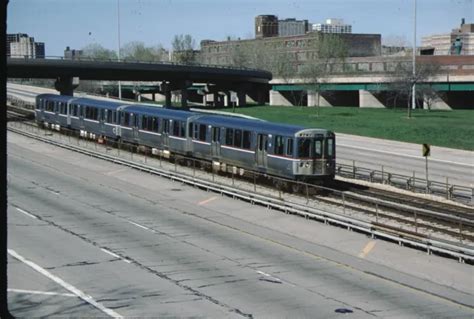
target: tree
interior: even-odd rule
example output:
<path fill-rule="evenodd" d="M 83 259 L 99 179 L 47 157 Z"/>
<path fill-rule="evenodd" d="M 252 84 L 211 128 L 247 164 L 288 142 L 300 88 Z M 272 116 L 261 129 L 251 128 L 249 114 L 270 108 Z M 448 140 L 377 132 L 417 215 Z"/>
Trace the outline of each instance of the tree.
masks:
<path fill-rule="evenodd" d="M 160 62 L 168 60 L 168 55 L 166 50 L 160 45 L 153 47 L 146 47 L 144 43 L 137 41 L 126 43 L 121 49 L 121 56 L 124 61 L 129 61 L 152 62 Z"/>
<path fill-rule="evenodd" d="M 392 78 L 389 84 L 389 90 L 392 94 L 395 100 L 402 98 L 406 99 L 407 101 L 408 118 L 411 118 L 411 102 L 413 94 L 413 87 L 415 84 L 416 91 L 415 96 L 416 100 L 426 98 L 432 102 L 435 96 L 438 96 L 432 86 L 426 84 L 429 80 L 431 78 L 439 72 L 440 68 L 439 64 L 433 63 L 417 63 L 415 71 L 416 69 L 415 75 L 413 75 L 413 67 L 412 62 L 405 61 L 398 64 L 392 76 Z M 427 106 L 430 107 L 431 103 Z"/>
<path fill-rule="evenodd" d="M 104 47 L 97 43 L 92 43 L 82 48 L 83 54 L 82 52 L 82 56 L 93 59 L 106 60 L 117 60 L 118 58 L 117 54 L 115 51 L 104 48 Z"/>
<path fill-rule="evenodd" d="M 317 95 L 316 106 L 318 109 L 318 114 L 319 116 L 320 97 L 323 85 L 326 81 L 328 77 L 332 72 L 331 65 L 338 63 L 343 64 L 344 60 L 348 55 L 348 49 L 344 40 L 338 34 L 316 33 L 314 37 L 309 40 L 308 47 L 312 55 L 311 59 L 304 66 L 300 73 L 301 77 L 305 79 L 308 84 L 306 86 L 309 92 Z"/>
<path fill-rule="evenodd" d="M 173 59 L 177 62 L 186 64 L 190 64 L 196 62 L 196 56 L 194 51 L 195 45 L 195 41 L 190 34 L 183 35 L 181 34 L 179 35 L 175 35 L 172 42 L 173 54 Z"/>

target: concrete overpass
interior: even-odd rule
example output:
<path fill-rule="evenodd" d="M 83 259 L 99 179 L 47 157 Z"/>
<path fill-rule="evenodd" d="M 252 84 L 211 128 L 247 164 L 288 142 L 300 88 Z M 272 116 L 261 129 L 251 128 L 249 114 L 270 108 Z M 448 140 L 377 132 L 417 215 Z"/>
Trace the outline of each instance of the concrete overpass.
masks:
<path fill-rule="evenodd" d="M 185 65 L 170 63 L 147 63 L 87 60 L 41 59 L 7 58 L 7 78 L 33 78 L 56 79 L 55 87 L 61 94 L 72 95 L 74 89 L 79 85 L 79 79 L 88 80 L 133 81 L 159 81 L 155 91 L 164 95 L 166 99 L 166 105 L 171 105 L 171 92 L 177 90 L 181 91 L 181 100 L 182 106 L 187 106 L 188 89 L 195 83 L 204 83 L 206 87 L 205 94 L 223 92 L 229 97 L 231 91 L 236 92 L 238 105 L 245 105 L 245 95 L 255 96 L 258 101 L 263 104 L 268 94 L 268 83 L 272 77 L 270 72 L 252 69 L 227 67 L 223 66 Z"/>
<path fill-rule="evenodd" d="M 314 92 L 314 85 L 306 79 L 298 78 L 286 79 L 276 78 L 271 81 L 272 89 L 270 93 L 270 105 L 299 105 L 316 106 L 319 99 L 319 106 L 342 106 L 379 107 L 406 106 L 407 101 L 402 99 L 398 101 L 392 97 L 390 83 L 394 81 L 397 67 L 405 63 L 410 64 L 411 60 L 407 57 L 373 57 L 369 58 L 352 58 L 340 63 L 331 64 L 331 76 L 321 81 L 321 89 L 319 93 Z M 436 64 L 439 68 L 438 72 L 418 87 L 431 87 L 435 95 L 430 97 L 430 102 L 427 97 L 419 100 L 426 107 L 428 103 L 432 109 L 474 108 L 474 56 L 417 56 L 417 64 Z"/>

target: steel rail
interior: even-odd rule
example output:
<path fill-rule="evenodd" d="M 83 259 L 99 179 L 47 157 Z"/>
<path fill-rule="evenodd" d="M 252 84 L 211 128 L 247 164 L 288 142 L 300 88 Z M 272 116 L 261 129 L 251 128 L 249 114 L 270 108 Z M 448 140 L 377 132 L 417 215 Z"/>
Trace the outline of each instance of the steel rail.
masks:
<path fill-rule="evenodd" d="M 117 164 L 125 166 L 203 189 L 247 201 L 253 204 L 258 204 L 290 214 L 294 214 L 307 218 L 361 232 L 371 236 L 397 242 L 401 245 L 405 245 L 426 250 L 428 254 L 435 252 L 456 258 L 461 262 L 467 261 L 474 262 L 474 247 L 449 241 L 428 238 L 420 234 L 416 234 L 402 229 L 383 225 L 373 222 L 368 222 L 335 213 L 323 211 L 319 209 L 273 197 L 239 189 L 214 182 L 202 180 L 186 174 L 166 170 L 127 160 L 80 147 L 67 144 L 14 128 L 8 127 L 9 131 L 52 145 Z"/>

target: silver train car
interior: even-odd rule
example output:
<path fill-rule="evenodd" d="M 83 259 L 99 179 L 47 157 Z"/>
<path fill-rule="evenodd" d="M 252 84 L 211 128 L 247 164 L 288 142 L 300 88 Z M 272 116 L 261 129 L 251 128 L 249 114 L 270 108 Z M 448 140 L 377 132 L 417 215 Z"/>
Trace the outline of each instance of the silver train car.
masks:
<path fill-rule="evenodd" d="M 168 157 L 181 155 L 207 161 L 217 170 L 242 174 L 249 170 L 277 177 L 308 182 L 322 182 L 333 179 L 335 174 L 335 136 L 333 132 L 323 129 L 307 128 L 264 121 L 162 108 L 148 105 L 130 104 L 126 102 L 99 100 L 77 97 L 43 94 L 36 97 L 36 121 L 41 125 L 57 130 L 65 128 L 77 131 L 82 137 L 94 139 L 109 139 L 141 145 L 150 148 L 153 153 Z"/>

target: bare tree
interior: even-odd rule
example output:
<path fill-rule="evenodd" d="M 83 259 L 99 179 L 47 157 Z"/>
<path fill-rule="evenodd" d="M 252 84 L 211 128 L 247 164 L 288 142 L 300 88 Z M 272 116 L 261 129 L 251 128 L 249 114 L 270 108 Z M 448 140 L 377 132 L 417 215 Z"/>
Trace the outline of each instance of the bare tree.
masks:
<path fill-rule="evenodd" d="M 190 64 L 196 62 L 196 55 L 194 51 L 195 45 L 195 41 L 190 34 L 183 35 L 181 34 L 179 35 L 175 35 L 172 42 L 173 54 L 173 59 L 177 62 L 186 64 Z"/>
<path fill-rule="evenodd" d="M 316 33 L 314 37 L 309 40 L 308 47 L 311 53 L 311 60 L 306 63 L 300 73 L 301 77 L 305 79 L 309 84 L 306 85 L 308 91 L 317 95 L 316 106 L 318 109 L 318 114 L 319 116 L 320 96 L 322 91 L 323 85 L 327 80 L 328 76 L 332 73 L 331 65 L 338 63 L 342 65 L 348 54 L 347 45 L 341 37 L 336 34 L 332 34 Z"/>
<path fill-rule="evenodd" d="M 413 67 L 411 62 L 403 62 L 398 64 L 395 70 L 390 83 L 388 84 L 389 90 L 392 94 L 395 101 L 400 98 L 408 100 L 407 101 L 408 118 L 411 118 L 411 101 L 413 93 L 413 85 L 415 85 L 416 91 L 415 96 L 416 100 L 423 100 L 425 96 L 427 99 L 432 101 L 437 95 L 436 91 L 432 86 L 428 85 L 429 79 L 436 75 L 439 72 L 440 68 L 439 64 L 431 63 L 417 63 L 415 75 L 413 75 Z"/>
<path fill-rule="evenodd" d="M 114 50 L 110 50 L 105 48 L 101 45 L 97 43 L 92 43 L 82 48 L 82 52 L 83 50 L 82 56 L 89 58 L 103 60 L 117 60 L 118 58 L 117 54 Z"/>
<path fill-rule="evenodd" d="M 160 45 L 153 47 L 147 47 L 143 42 L 136 41 L 125 44 L 121 49 L 121 55 L 125 61 L 130 61 L 153 62 L 160 62 L 168 60 L 168 54 L 166 50 Z"/>

